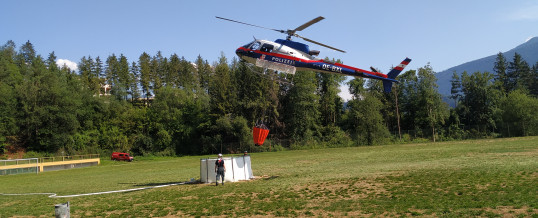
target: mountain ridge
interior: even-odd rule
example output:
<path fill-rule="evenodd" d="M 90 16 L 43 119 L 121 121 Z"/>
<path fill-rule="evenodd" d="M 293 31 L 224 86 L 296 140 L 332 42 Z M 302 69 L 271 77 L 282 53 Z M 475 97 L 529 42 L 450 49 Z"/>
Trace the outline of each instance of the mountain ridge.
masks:
<path fill-rule="evenodd" d="M 489 56 L 481 58 L 471 61 L 455 66 L 443 71 L 436 73 L 438 88 L 439 93 L 445 97 L 450 96 L 451 82 L 453 71 L 461 75 L 465 71 L 470 74 L 477 72 L 489 72 L 494 74 L 493 69 L 497 54 L 494 54 Z M 502 52 L 508 63 L 512 61 L 515 53 L 520 54 L 525 61 L 531 66 L 535 65 L 538 61 L 538 37 L 534 37 L 506 52 Z"/>

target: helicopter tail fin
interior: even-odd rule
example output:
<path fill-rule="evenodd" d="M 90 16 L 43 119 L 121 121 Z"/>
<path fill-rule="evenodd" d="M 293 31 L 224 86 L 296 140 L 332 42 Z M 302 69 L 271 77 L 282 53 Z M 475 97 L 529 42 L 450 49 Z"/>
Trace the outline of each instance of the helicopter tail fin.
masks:
<path fill-rule="evenodd" d="M 411 59 L 407 58 L 406 58 L 397 66 L 392 69 L 387 75 L 389 80 L 383 80 L 383 85 L 385 93 L 386 92 L 391 92 L 392 86 L 393 81 L 398 82 L 395 79 L 403 70 L 411 61 Z"/>
<path fill-rule="evenodd" d="M 393 81 L 392 83 L 392 81 L 384 80 L 382 81 L 383 83 L 384 92 L 388 93 L 391 92 L 392 86 Z"/>
<path fill-rule="evenodd" d="M 403 60 L 399 65 L 395 67 L 387 74 L 389 79 L 395 79 L 411 61 L 411 59 L 407 58 Z"/>

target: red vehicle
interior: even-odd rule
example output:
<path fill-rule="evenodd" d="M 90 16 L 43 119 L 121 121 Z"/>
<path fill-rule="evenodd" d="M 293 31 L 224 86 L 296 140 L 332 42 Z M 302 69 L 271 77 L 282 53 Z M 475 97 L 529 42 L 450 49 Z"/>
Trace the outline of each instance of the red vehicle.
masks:
<path fill-rule="evenodd" d="M 111 156 L 111 160 L 122 160 L 129 161 L 129 162 L 133 161 L 133 157 L 132 156 L 131 157 L 129 153 L 113 152 Z"/>

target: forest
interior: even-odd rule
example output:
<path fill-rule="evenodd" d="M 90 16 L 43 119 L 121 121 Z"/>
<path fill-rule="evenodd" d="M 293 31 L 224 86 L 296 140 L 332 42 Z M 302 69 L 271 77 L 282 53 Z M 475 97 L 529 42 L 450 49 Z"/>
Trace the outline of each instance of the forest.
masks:
<path fill-rule="evenodd" d="M 430 141 L 462 140 L 472 138 L 518 137 L 538 134 L 538 63 L 530 65 L 517 53 L 508 59 L 499 53 L 491 72 L 453 72 L 451 96 L 441 96 L 437 90 L 435 72 L 430 65 L 406 71 L 397 78 L 400 82 L 390 93 L 384 93 L 382 86 L 378 81 L 355 78 L 346 83 L 353 98 L 345 103 L 338 95 L 340 85 L 346 80 L 344 76 L 306 71 L 290 75 L 259 74 L 264 70 L 249 66 L 234 57 L 230 59 L 222 54 L 217 61 L 210 63 L 200 56 L 192 62 L 176 54 L 165 57 L 160 51 L 155 54 L 142 53 L 137 60 L 129 60 L 122 54 L 105 57 L 82 57 L 78 63 L 78 71 L 74 71 L 65 66 L 58 66 L 56 54 L 52 52 L 45 57 L 36 53 L 33 44 L 28 41 L 19 47 L 12 41 L 7 41 L 0 49 L 0 156 L 5 159 L 7 153 L 21 151 L 34 155 L 81 154 L 96 153 L 108 155 L 112 151 L 130 152 L 137 155 L 177 156 L 198 154 L 231 153 L 334 147 L 373 145 Z M 270 129 L 270 135 L 263 146 L 254 146 L 252 139 L 252 127 L 262 122 Z M 447 97 L 457 105 L 452 109 L 442 98 Z"/>

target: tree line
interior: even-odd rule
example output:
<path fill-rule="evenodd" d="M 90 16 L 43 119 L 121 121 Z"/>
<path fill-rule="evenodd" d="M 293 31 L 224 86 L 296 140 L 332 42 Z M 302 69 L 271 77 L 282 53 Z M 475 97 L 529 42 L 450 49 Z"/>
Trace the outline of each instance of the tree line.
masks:
<path fill-rule="evenodd" d="M 223 53 L 218 60 L 211 64 L 200 56 L 192 62 L 175 54 L 165 58 L 160 51 L 153 55 L 142 53 L 136 61 L 130 61 L 123 55 L 112 54 L 103 60 L 99 57 L 82 57 L 76 72 L 64 66 L 57 66 L 54 51 L 46 57 L 37 54 L 29 41 L 17 48 L 13 41 L 8 41 L 0 50 L 0 153 L 13 148 L 52 154 L 62 152 L 69 154 L 86 153 L 107 153 L 111 151 L 127 151 L 139 155 L 183 155 L 225 152 L 260 151 L 270 149 L 352 146 L 407 142 L 415 140 L 451 140 L 475 137 L 521 136 L 538 134 L 537 91 L 538 63 L 531 67 L 517 54 L 510 63 L 499 53 L 494 69 L 495 75 L 487 72 L 453 74 L 451 99 L 458 103 L 456 108 L 450 108 L 437 91 L 435 72 L 429 65 L 403 73 L 398 78 L 401 82 L 389 93 L 384 93 L 380 81 L 355 78 L 347 83 L 352 99 L 346 103 L 338 96 L 340 84 L 345 80 L 344 76 L 306 71 L 290 74 L 276 74 L 245 64 L 234 57 L 230 61 Z M 255 147 L 252 141 L 252 126 L 263 122 L 272 131 L 265 146 Z"/>

